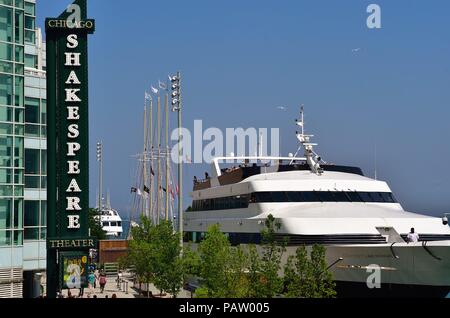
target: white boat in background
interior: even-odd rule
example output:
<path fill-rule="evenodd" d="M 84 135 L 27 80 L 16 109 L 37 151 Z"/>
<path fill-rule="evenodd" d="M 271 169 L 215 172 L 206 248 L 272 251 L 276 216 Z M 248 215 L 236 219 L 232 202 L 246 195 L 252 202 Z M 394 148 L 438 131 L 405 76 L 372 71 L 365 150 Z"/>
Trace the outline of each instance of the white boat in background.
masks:
<path fill-rule="evenodd" d="M 101 211 L 101 217 L 102 229 L 107 233 L 105 234 L 109 237 L 121 238 L 123 231 L 122 220 L 119 214 L 116 210 L 110 208 L 106 208 Z"/>
<path fill-rule="evenodd" d="M 304 134 L 303 110 L 297 124 L 301 131 L 296 135 L 304 151 L 304 157 L 297 157 L 297 154 L 286 157 L 233 157 L 215 158 L 212 164 L 212 173 L 204 180 L 194 180 L 193 203 L 191 211 L 185 213 L 184 223 L 185 241 L 196 244 L 201 241 L 211 225 L 218 224 L 233 245 L 260 243 L 265 221 L 272 214 L 282 225 L 276 237 L 281 241 L 288 240 L 286 257 L 294 254 L 298 246 L 320 244 L 327 247 L 326 258 L 335 279 L 339 296 L 407 296 L 444 297 L 450 292 L 450 229 L 447 225 L 448 220 L 407 212 L 396 199 L 387 183 L 365 176 L 360 168 L 327 164 L 314 150 L 315 144 L 310 141 L 313 136 Z M 419 243 L 407 243 L 407 234 L 414 228 L 420 237 Z M 371 274 L 376 270 L 380 271 L 378 277 L 381 285 L 370 288 Z M 234 167 L 224 168 L 218 165 L 223 162 L 234 162 Z M 420 189 L 420 179 L 416 185 Z"/>
<path fill-rule="evenodd" d="M 123 233 L 123 223 L 122 219 L 117 210 L 112 208 L 110 202 L 109 194 L 108 194 L 106 207 L 102 203 L 102 208 L 100 212 L 100 218 L 99 222 L 101 223 L 102 228 L 106 233 L 109 238 L 120 238 Z M 97 219 L 98 221 L 98 216 Z"/>

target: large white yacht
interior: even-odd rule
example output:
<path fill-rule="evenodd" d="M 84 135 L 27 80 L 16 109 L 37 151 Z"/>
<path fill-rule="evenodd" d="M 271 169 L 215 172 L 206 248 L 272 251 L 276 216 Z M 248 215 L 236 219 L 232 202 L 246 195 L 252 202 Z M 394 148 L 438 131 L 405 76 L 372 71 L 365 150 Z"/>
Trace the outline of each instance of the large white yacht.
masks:
<path fill-rule="evenodd" d="M 214 158 L 212 165 L 212 173 L 204 180 L 194 180 L 192 211 L 185 213 L 184 229 L 186 241 L 198 243 L 212 224 L 219 224 L 222 232 L 227 234 L 232 244 L 259 244 L 266 217 L 272 215 L 282 224 L 278 233 L 278 240 L 289 240 L 285 258 L 294 253 L 298 246 L 304 245 L 323 244 L 327 249 L 327 261 L 334 276 L 339 296 L 408 296 L 445 297 L 450 291 L 450 228 L 443 219 L 407 212 L 396 199 L 387 183 L 366 177 L 360 168 L 327 164 L 314 150 L 315 145 L 310 140 L 313 136 L 305 134 L 304 111 L 302 107 L 300 119 L 296 121 L 301 131 L 296 134 L 301 145 L 297 154 L 286 157 L 230 157 Z M 419 236 L 419 242 L 409 243 L 407 237 L 413 227 Z M 235 162 L 235 167 L 222 168 L 220 163 Z M 296 157 L 302 148 L 305 157 Z M 381 285 L 377 287 L 378 277 Z"/>
<path fill-rule="evenodd" d="M 105 231 L 108 238 L 121 238 L 123 231 L 123 224 L 122 219 L 117 210 L 113 209 L 111 206 L 109 192 L 107 195 L 107 202 L 105 206 L 101 201 L 102 208 L 100 210 L 100 221 L 98 217 L 96 218 L 100 223 L 102 227 L 103 231 Z"/>
<path fill-rule="evenodd" d="M 118 212 L 115 210 L 111 208 L 104 208 L 101 212 L 101 219 L 102 229 L 107 233 L 105 234 L 109 237 L 116 238 L 120 238 L 122 235 L 123 231 L 122 220 Z"/>

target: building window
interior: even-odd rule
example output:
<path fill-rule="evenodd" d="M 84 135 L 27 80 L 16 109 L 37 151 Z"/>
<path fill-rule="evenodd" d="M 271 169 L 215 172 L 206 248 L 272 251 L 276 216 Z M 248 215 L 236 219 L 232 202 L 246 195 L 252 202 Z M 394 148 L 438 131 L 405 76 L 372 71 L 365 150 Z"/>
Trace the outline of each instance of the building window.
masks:
<path fill-rule="evenodd" d="M 35 55 L 25 54 L 25 66 L 31 68 L 37 68 L 37 57 Z"/>
<path fill-rule="evenodd" d="M 13 137 L 8 137 L 2 136 L 2 138 L 0 138 L 0 166 L 3 167 L 12 167 L 13 144 Z"/>
<path fill-rule="evenodd" d="M 11 105 L 12 107 L 13 99 L 13 77 L 12 75 L 0 74 L 0 104 L 5 105 Z"/>
<path fill-rule="evenodd" d="M 25 240 L 40 240 L 40 223 L 41 225 L 40 216 L 40 201 L 25 201 L 24 220 L 25 236 Z"/>
<path fill-rule="evenodd" d="M 13 42 L 13 27 L 12 29 L 13 21 L 13 11 L 11 8 L 1 7 L 0 14 L 0 40 L 3 41 L 9 42 Z"/>
<path fill-rule="evenodd" d="M 26 97 L 25 102 L 25 122 L 28 123 L 39 124 L 40 122 L 40 104 L 39 99 Z"/>
<path fill-rule="evenodd" d="M 35 16 L 35 5 L 34 3 L 26 2 L 25 3 L 25 14 Z"/>
<path fill-rule="evenodd" d="M 25 30 L 25 41 L 26 43 L 35 44 L 35 31 L 33 30 Z"/>
<path fill-rule="evenodd" d="M 34 30 L 35 28 L 35 18 L 30 16 L 25 16 L 25 28 L 27 29 Z"/>

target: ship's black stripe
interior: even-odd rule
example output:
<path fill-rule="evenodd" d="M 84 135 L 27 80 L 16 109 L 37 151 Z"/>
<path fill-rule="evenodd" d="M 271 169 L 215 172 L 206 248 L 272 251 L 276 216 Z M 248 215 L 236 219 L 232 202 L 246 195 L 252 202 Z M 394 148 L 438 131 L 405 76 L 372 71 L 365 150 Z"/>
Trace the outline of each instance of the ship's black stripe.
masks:
<path fill-rule="evenodd" d="M 343 244 L 347 245 L 366 244 L 385 244 L 386 242 L 385 236 L 365 234 L 357 235 L 294 235 L 278 234 L 275 238 L 277 242 L 284 243 L 288 246 L 309 245 L 319 244 L 320 245 L 328 245 Z M 260 233 L 226 233 L 230 242 L 232 245 L 249 244 L 261 244 L 262 239 Z M 205 233 L 195 232 L 185 232 L 185 241 L 197 243 L 201 242 L 205 236 Z"/>
<path fill-rule="evenodd" d="M 422 242 L 444 241 L 450 240 L 450 235 L 446 235 L 428 234 L 419 234 L 419 241 Z M 406 242 L 408 234 L 402 234 L 401 236 Z"/>

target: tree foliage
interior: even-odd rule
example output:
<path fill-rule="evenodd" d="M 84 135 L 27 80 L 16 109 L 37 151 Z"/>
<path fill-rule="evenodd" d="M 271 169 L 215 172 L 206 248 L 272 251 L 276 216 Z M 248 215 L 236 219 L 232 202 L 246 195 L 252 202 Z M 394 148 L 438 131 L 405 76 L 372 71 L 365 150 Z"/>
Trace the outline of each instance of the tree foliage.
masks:
<path fill-rule="evenodd" d="M 106 233 L 107 232 L 103 231 L 100 219 L 100 214 L 99 210 L 90 208 L 92 209 L 89 209 L 88 218 L 88 223 L 90 231 L 91 237 L 95 238 L 98 240 L 105 240 L 106 238 Z"/>
<path fill-rule="evenodd" d="M 336 296 L 335 287 L 332 276 L 327 267 L 325 259 L 325 247 L 318 245 L 313 245 L 311 253 L 309 257 L 306 247 L 299 247 L 296 252 L 296 255 L 289 257 L 284 271 L 285 275 L 286 297 L 293 298 L 331 298 Z"/>
<path fill-rule="evenodd" d="M 201 278 L 202 288 L 196 292 L 196 296 L 200 298 L 241 298 L 247 295 L 247 282 L 246 271 L 248 258 L 244 250 L 238 246 L 238 248 L 232 247 L 226 236 L 220 230 L 218 225 L 214 225 L 209 230 L 204 240 L 199 244 L 198 253 L 198 274 Z"/>
<path fill-rule="evenodd" d="M 280 274 L 281 268 L 281 259 L 286 250 L 285 243 L 277 241 L 276 235 L 282 225 L 271 215 L 269 215 L 265 223 L 265 228 L 261 233 L 261 245 L 262 253 L 256 253 L 253 247 L 250 253 L 252 257 L 253 268 L 251 269 L 251 273 L 253 289 L 250 296 L 254 298 L 272 298 L 282 293 L 283 289 L 283 279 Z"/>
<path fill-rule="evenodd" d="M 173 231 L 172 224 L 165 222 L 155 226 L 146 217 L 142 218 L 140 226 L 132 229 L 133 239 L 130 243 L 130 249 L 128 257 L 123 260 L 124 265 L 133 266 L 139 281 L 146 283 L 152 283 L 162 291 L 177 295 L 183 283 L 193 277 L 199 279 L 201 287 L 196 290 L 195 295 L 199 298 L 271 298 L 281 295 L 292 298 L 321 298 L 336 297 L 335 286 L 327 266 L 325 255 L 326 249 L 322 246 L 314 246 L 309 255 L 306 247 L 299 247 L 295 254 L 288 259 L 283 269 L 282 259 L 286 249 L 287 242 L 278 240 L 277 232 L 281 229 L 281 224 L 270 214 L 265 223 L 265 228 L 261 233 L 261 244 L 257 246 L 253 245 L 235 247 L 231 245 L 226 235 L 220 231 L 219 225 L 214 225 L 210 227 L 204 239 L 195 250 L 188 246 L 181 252 L 179 241 L 179 234 Z"/>
<path fill-rule="evenodd" d="M 163 292 L 168 292 L 176 297 L 182 286 L 184 273 L 183 270 L 183 261 L 181 257 L 181 251 L 179 234 L 174 232 L 171 222 L 163 222 L 158 225 L 153 225 L 151 221 L 145 217 L 141 217 L 141 226 L 132 228 L 132 235 L 133 239 L 130 243 L 128 258 L 128 264 L 132 266 L 139 281 L 146 284 L 154 284 L 154 286 Z"/>

